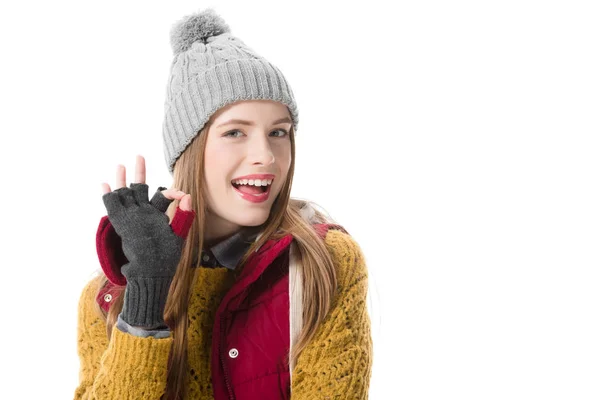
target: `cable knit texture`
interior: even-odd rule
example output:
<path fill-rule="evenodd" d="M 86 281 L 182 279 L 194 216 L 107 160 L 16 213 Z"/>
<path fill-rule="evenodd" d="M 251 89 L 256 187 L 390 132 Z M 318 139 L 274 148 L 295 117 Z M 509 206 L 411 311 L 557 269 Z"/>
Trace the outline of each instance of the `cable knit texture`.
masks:
<path fill-rule="evenodd" d="M 338 282 L 337 293 L 330 311 L 311 342 L 300 355 L 292 376 L 292 397 L 301 400 L 325 399 L 367 399 L 372 365 L 372 344 L 370 320 L 366 305 L 368 286 L 368 273 L 363 253 L 357 243 L 347 234 L 332 230 L 327 233 L 326 243 L 336 265 Z"/>
<path fill-rule="evenodd" d="M 366 304 L 368 275 L 363 253 L 351 236 L 336 230 L 330 230 L 326 237 L 326 244 L 336 266 L 338 274 L 338 285 L 332 308 L 311 342 L 301 354 L 293 371 L 291 392 L 294 399 L 367 399 L 372 366 L 372 345 L 370 319 L 367 312 Z M 159 399 L 166 387 L 167 362 L 173 337 L 159 339 L 136 337 L 114 328 L 110 342 L 106 339 L 106 325 L 104 320 L 97 312 L 95 302 L 99 280 L 95 278 L 84 287 L 79 301 L 78 324 L 78 352 L 80 359 L 80 383 L 75 392 L 75 399 Z M 188 349 L 190 370 L 188 375 L 189 399 L 213 399 L 210 360 L 213 324 L 216 311 L 221 301 L 234 282 L 232 272 L 225 268 L 199 268 L 189 308 Z"/>

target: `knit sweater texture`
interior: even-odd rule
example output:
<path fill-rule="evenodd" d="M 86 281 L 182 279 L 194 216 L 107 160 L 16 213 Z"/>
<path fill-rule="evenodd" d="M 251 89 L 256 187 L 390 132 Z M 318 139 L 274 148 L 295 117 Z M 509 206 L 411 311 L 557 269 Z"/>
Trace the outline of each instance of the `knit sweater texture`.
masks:
<path fill-rule="evenodd" d="M 373 358 L 370 320 L 366 306 L 368 286 L 368 273 L 363 253 L 358 245 L 350 235 L 336 230 L 330 230 L 324 240 L 336 267 L 338 285 L 331 309 L 313 339 L 300 355 L 293 371 L 291 382 L 291 393 L 293 399 L 367 399 Z M 96 277 L 86 284 L 79 299 L 78 316 L 77 348 L 80 361 L 80 380 L 73 399 L 159 399 L 166 389 L 167 362 L 173 338 L 138 337 L 113 328 L 110 342 L 106 334 L 106 323 L 95 303 L 95 297 L 98 292 L 100 279 Z M 189 399 L 213 399 L 210 366 L 212 331 L 216 311 L 221 301 L 234 282 L 233 272 L 226 268 L 199 268 L 189 305 L 188 348 L 188 372 Z"/>

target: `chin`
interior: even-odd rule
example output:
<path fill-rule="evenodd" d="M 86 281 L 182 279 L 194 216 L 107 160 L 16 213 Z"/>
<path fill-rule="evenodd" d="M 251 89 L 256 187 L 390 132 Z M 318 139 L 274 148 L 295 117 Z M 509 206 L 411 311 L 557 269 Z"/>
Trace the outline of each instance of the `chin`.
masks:
<path fill-rule="evenodd" d="M 269 213 L 264 213 L 264 215 L 261 213 L 256 212 L 256 215 L 252 216 L 247 215 L 243 218 L 235 218 L 234 222 L 238 225 L 243 226 L 258 226 L 264 224 L 267 220 L 269 216 Z"/>

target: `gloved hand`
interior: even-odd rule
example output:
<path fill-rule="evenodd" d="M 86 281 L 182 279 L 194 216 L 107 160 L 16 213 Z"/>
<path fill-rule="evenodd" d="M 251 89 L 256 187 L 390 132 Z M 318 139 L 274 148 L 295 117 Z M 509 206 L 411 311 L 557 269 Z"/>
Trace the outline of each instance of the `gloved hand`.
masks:
<path fill-rule="evenodd" d="M 150 202 L 148 198 L 148 185 L 144 183 L 132 183 L 129 188 L 123 187 L 103 195 L 102 199 L 106 207 L 108 220 L 121 240 L 122 251 L 128 262 L 120 270 L 126 281 L 125 297 L 121 318 L 131 325 L 151 329 L 165 328 L 163 314 L 169 288 L 181 256 L 183 245 L 196 214 L 193 210 L 185 211 L 177 207 L 172 223 L 169 225 L 169 218 L 164 212 L 172 200 L 166 198 L 160 191 L 166 188 L 160 186 Z"/>
<path fill-rule="evenodd" d="M 101 267 L 108 280 L 114 284 L 121 286 L 125 286 L 127 282 L 126 278 L 121 272 L 121 267 L 129 262 L 122 249 L 122 240 L 115 230 L 107 215 L 102 217 L 97 228 L 96 239 L 96 245 L 97 253 Z M 150 203 L 163 213 L 165 213 L 173 199 L 169 199 L 160 193 L 168 188 L 164 187 L 159 187 L 156 192 Z"/>

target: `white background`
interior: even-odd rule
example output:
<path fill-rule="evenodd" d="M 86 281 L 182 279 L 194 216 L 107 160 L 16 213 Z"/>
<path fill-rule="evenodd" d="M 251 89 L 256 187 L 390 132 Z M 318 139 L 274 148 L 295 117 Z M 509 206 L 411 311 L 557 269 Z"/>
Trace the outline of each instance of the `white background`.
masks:
<path fill-rule="evenodd" d="M 136 153 L 146 156 L 149 188 L 172 183 L 163 159 L 161 130 L 164 95 L 172 55 L 168 30 L 181 16 L 212 6 L 243 41 L 281 69 L 295 92 L 300 112 L 296 171 L 292 196 L 310 199 L 323 207 L 356 238 L 366 257 L 370 273 L 369 307 L 376 351 L 370 392 L 373 399 L 600 399 L 600 192 L 599 188 L 600 28 L 596 1 L 513 1 L 314 2 L 306 1 L 173 2 L 109 1 L 3 2 L 0 8 L 1 61 L 0 65 L 2 209 L 2 257 L 1 398 L 71 399 L 78 382 L 79 363 L 76 352 L 76 317 L 79 292 L 98 266 L 94 239 L 99 219 L 106 213 L 101 198 L 101 181 L 114 186 L 116 164 L 125 164 L 132 178 Z"/>

